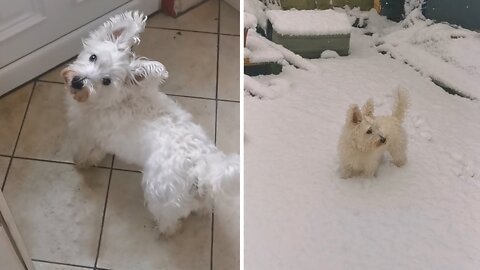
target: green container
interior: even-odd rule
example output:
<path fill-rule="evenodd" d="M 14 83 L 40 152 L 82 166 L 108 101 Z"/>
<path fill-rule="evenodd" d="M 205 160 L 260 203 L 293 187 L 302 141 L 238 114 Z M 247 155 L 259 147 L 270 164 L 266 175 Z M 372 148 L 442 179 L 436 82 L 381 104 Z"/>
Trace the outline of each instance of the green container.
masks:
<path fill-rule="evenodd" d="M 316 9 L 316 5 L 315 0 L 280 0 L 281 5 L 283 10 L 288 10 L 293 8 L 299 10 L 309 10 Z M 320 1 L 322 0 L 318 0 Z"/>
<path fill-rule="evenodd" d="M 279 34 L 274 30 L 272 30 L 272 41 L 283 46 L 288 49 L 295 53 L 300 55 L 305 58 L 320 58 L 322 52 L 326 50 L 330 50 L 335 51 L 341 56 L 345 56 L 349 54 L 349 48 L 350 34 L 338 35 L 307 36 L 284 36 Z"/>
<path fill-rule="evenodd" d="M 255 63 L 245 64 L 244 67 L 244 74 L 251 76 L 266 75 L 277 75 L 281 73 L 282 71 L 282 65 L 272 62 L 268 62 L 264 63 Z"/>
<path fill-rule="evenodd" d="M 343 6 L 348 5 L 348 2 L 350 1 L 346 0 L 332 0 L 332 6 L 337 7 L 345 7 Z"/>
<path fill-rule="evenodd" d="M 294 8 L 298 10 L 303 10 L 322 9 L 320 10 L 328 9 L 334 7 L 343 7 L 347 5 L 351 7 L 360 7 L 361 10 L 364 11 L 370 10 L 373 6 L 373 0 L 280 0 L 281 4 L 283 10 L 288 10 Z"/>
<path fill-rule="evenodd" d="M 356 7 L 360 7 L 360 10 L 365 11 L 367 11 L 373 8 L 374 6 L 374 1 L 372 0 L 332 0 L 332 6 L 337 7 L 343 7 L 347 5 L 348 6 L 352 8 Z"/>
<path fill-rule="evenodd" d="M 332 7 L 330 4 L 330 0 L 317 0 L 316 3 L 316 8 L 318 9 L 325 10 L 323 9 L 328 9 Z"/>

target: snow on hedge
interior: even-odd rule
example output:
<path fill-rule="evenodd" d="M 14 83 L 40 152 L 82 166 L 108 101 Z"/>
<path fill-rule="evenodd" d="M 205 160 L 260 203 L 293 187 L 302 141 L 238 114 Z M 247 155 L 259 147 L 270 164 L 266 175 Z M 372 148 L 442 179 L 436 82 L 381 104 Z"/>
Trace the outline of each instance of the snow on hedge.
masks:
<path fill-rule="evenodd" d="M 335 9 L 339 12 L 345 12 L 349 17 L 351 22 L 359 21 L 359 25 L 364 27 L 361 31 L 372 34 L 378 51 L 385 53 L 411 66 L 423 75 L 431 78 L 440 85 L 447 87 L 472 98 L 480 99 L 480 52 L 480 33 L 442 22 L 435 22 L 424 17 L 419 8 L 410 11 L 405 20 L 398 23 L 388 20 L 384 17 L 377 14 L 375 10 L 364 12 L 353 9 L 346 8 L 344 9 Z M 411 0 L 407 8 L 412 8 L 421 5 L 422 1 L 415 1 Z"/>
<path fill-rule="evenodd" d="M 272 25 L 273 29 L 278 33 L 282 35 L 297 36 L 307 36 L 330 35 L 343 35 L 351 33 L 351 25 L 347 16 L 343 13 L 332 10 L 289 10 L 285 11 L 281 10 L 272 10 L 265 12 Z"/>
<path fill-rule="evenodd" d="M 265 12 L 267 8 L 261 1 L 255 0 L 245 0 L 244 3 L 244 12 L 252 15 L 256 18 L 256 22 L 261 28 L 266 29 L 267 23 L 267 18 Z"/>
<path fill-rule="evenodd" d="M 405 0 L 404 6 L 404 10 L 406 15 L 410 14 L 412 11 L 418 8 L 423 4 L 424 0 Z"/>
<path fill-rule="evenodd" d="M 258 20 L 257 19 L 254 15 L 246 12 L 244 12 L 244 28 L 248 29 L 252 28 L 256 28 Z"/>
<path fill-rule="evenodd" d="M 480 99 L 480 33 L 442 23 L 436 23 L 423 17 L 418 9 L 411 12 L 409 16 L 402 22 L 397 25 L 397 30 L 386 33 L 377 35 L 377 48 L 379 51 L 386 52 L 395 58 L 404 61 L 418 70 L 424 75 L 430 77 L 442 85 L 453 89 L 467 96 Z"/>

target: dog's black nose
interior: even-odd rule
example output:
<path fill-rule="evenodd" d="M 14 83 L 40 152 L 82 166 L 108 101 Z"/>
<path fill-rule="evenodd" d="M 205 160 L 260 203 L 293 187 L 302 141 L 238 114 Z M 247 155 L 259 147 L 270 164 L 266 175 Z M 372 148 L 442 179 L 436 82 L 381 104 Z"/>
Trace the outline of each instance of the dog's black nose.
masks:
<path fill-rule="evenodd" d="M 75 89 L 79 90 L 83 88 L 84 85 L 83 80 L 83 79 L 78 76 L 74 76 L 71 82 L 71 86 Z"/>
<path fill-rule="evenodd" d="M 381 137 L 380 140 L 381 143 L 385 143 L 386 142 L 386 138 L 385 137 Z"/>

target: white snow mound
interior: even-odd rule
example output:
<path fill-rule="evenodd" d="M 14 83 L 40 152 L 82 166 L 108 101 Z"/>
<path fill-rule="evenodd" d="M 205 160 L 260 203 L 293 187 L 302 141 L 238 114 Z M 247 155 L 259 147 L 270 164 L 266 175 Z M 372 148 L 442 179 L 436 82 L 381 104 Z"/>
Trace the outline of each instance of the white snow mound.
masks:
<path fill-rule="evenodd" d="M 271 10 L 266 12 L 267 17 L 270 21 L 274 30 L 281 35 L 294 36 L 308 36 L 331 35 L 343 35 L 351 33 L 351 24 L 346 14 L 332 10 Z"/>
<path fill-rule="evenodd" d="M 324 59 L 335 58 L 339 57 L 338 53 L 335 51 L 330 50 L 326 50 L 321 53 L 321 58 Z"/>

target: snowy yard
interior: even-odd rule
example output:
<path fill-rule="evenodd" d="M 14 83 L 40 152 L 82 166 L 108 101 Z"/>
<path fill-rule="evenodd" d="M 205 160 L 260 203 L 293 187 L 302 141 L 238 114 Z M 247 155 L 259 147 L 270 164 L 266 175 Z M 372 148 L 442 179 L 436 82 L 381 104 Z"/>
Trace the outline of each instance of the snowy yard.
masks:
<path fill-rule="evenodd" d="M 286 65 L 280 75 L 246 77 L 245 116 L 245 248 L 245 269 L 252 269 L 462 269 L 480 269 L 480 102 L 449 94 L 432 82 L 430 77 L 443 76 L 443 71 L 452 73 L 464 68 L 467 72 L 446 82 L 473 97 L 479 97 L 480 63 L 471 59 L 480 59 L 478 48 L 469 52 L 455 51 L 450 55 L 452 61 L 443 62 L 447 69 L 434 68 L 436 63 L 426 64 L 427 53 L 414 58 L 409 48 L 417 44 L 401 38 L 405 29 L 397 26 L 397 30 L 382 37 L 363 35 L 364 30 L 353 28 L 350 44 L 350 56 L 327 59 L 304 60 L 293 57 L 301 68 Z M 377 114 L 390 114 L 393 101 L 392 92 L 400 85 L 408 89 L 410 104 L 404 125 L 408 135 L 408 163 L 402 168 L 394 167 L 387 155 L 380 167 L 376 178 L 340 179 L 338 172 L 337 143 L 350 103 L 362 104 L 370 97 L 374 98 Z M 423 48 L 434 55 L 439 52 L 427 44 L 422 43 Z M 385 55 L 378 53 L 379 40 L 383 40 Z M 466 68 L 456 62 L 460 57 L 464 64 L 466 57 L 470 59 Z M 460 46 L 468 46 L 468 42 L 479 42 L 477 35 Z"/>

